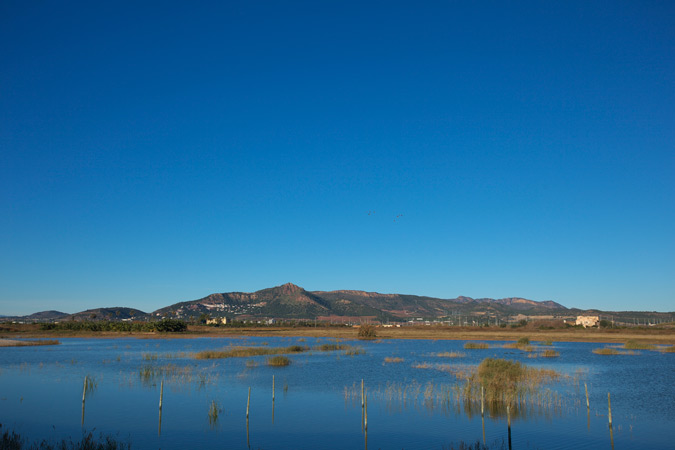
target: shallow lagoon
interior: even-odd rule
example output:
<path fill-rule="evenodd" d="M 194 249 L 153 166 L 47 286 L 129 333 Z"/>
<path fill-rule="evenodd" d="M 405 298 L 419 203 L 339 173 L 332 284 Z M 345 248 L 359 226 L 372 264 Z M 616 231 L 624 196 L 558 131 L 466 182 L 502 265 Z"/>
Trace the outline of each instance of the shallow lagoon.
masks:
<path fill-rule="evenodd" d="M 547 404 L 520 409 L 512 418 L 512 443 L 514 448 L 611 448 L 607 414 L 607 392 L 612 392 L 613 448 L 673 448 L 675 415 L 675 355 L 643 350 L 634 355 L 595 355 L 592 350 L 605 345 L 596 343 L 557 343 L 543 348 L 559 351 L 558 358 L 528 358 L 528 352 L 500 347 L 505 342 L 491 342 L 488 350 L 464 350 L 465 341 L 401 340 L 357 341 L 343 342 L 363 348 L 364 354 L 349 356 L 340 351 L 328 352 L 313 351 L 289 356 L 293 363 L 286 367 L 268 367 L 263 356 L 217 360 L 197 360 L 189 355 L 197 351 L 218 349 L 232 345 L 283 347 L 297 344 L 311 347 L 335 340 L 324 338 L 232 338 L 146 339 L 62 339 L 58 346 L 0 348 L 0 424 L 31 439 L 79 438 L 84 430 L 113 435 L 137 448 L 179 449 L 188 447 L 285 449 L 401 448 L 409 449 L 448 448 L 461 442 L 490 444 L 507 442 L 507 419 L 502 413 L 488 412 L 481 421 L 480 406 L 455 402 L 450 389 L 459 382 L 451 371 L 466 370 L 489 356 L 520 361 L 530 366 L 554 369 L 566 375 L 560 382 L 547 386 Z M 364 378 L 368 394 L 368 436 L 363 433 L 360 385 Z M 82 393 L 84 376 L 92 377 L 96 386 L 87 396 L 82 426 Z M 160 435 L 158 408 L 161 380 L 165 381 Z M 465 357 L 445 359 L 434 355 L 441 352 L 462 352 Z M 591 408 L 587 415 L 583 383 L 588 384 Z M 220 412 L 215 422 L 208 415 L 213 400 Z M 251 386 L 250 415 L 247 428 L 246 408 L 248 390 Z M 400 357 L 403 362 L 385 363 L 385 357 Z M 272 375 L 275 379 L 275 402 L 272 398 Z"/>

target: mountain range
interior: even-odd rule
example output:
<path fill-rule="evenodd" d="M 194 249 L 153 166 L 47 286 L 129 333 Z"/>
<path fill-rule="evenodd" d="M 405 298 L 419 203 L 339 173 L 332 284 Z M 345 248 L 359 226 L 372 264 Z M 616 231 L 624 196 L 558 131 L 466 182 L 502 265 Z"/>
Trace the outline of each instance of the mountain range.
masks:
<path fill-rule="evenodd" d="M 6 317 L 2 320 L 18 319 L 24 321 L 105 320 L 153 320 L 165 317 L 185 319 L 193 319 L 207 315 L 212 318 L 226 317 L 231 320 L 291 319 L 322 320 L 340 322 L 347 322 L 366 318 L 380 321 L 439 320 L 460 316 L 506 317 L 519 315 L 528 316 L 548 316 L 553 317 L 572 316 L 583 312 L 578 309 L 566 307 L 553 301 L 535 301 L 517 297 L 499 299 L 460 297 L 448 299 L 399 294 L 385 294 L 355 290 L 309 291 L 291 283 L 250 293 L 239 292 L 215 293 L 199 299 L 176 303 L 148 313 L 132 308 L 116 307 L 92 309 L 72 314 L 55 311 L 45 311 L 21 317 Z M 597 314 L 601 311 L 588 311 Z"/>

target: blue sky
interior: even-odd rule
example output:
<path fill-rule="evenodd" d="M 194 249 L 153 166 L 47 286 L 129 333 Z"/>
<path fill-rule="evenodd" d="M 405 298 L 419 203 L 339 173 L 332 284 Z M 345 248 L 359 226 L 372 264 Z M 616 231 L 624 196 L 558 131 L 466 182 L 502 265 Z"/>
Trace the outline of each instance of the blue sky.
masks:
<path fill-rule="evenodd" d="M 291 281 L 309 290 L 356 289 L 443 297 L 517 297 L 556 301 L 573 308 L 675 311 L 675 4 L 671 2 L 346 2 L 113 2 L 42 2 L 4 1 L 0 7 L 0 314 L 25 314 L 48 309 L 72 312 L 103 306 L 129 306 L 148 311 L 215 292 L 252 291 Z"/>

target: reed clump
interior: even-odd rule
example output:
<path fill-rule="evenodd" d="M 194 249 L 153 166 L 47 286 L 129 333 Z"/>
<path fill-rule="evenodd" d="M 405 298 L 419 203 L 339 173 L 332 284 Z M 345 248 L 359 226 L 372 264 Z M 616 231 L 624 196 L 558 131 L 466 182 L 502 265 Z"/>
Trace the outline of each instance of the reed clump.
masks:
<path fill-rule="evenodd" d="M 344 355 L 351 356 L 359 355 L 364 354 L 366 353 L 364 349 L 360 347 L 352 346 L 348 346 L 348 348 L 344 351 Z"/>
<path fill-rule="evenodd" d="M 559 357 L 559 352 L 558 352 L 554 350 L 546 350 L 540 354 L 542 355 L 540 356 L 550 358 Z"/>
<path fill-rule="evenodd" d="M 212 350 L 202 351 L 194 354 L 194 358 L 199 359 L 221 359 L 241 357 L 264 356 L 285 354 L 300 353 L 308 350 L 309 348 L 297 345 L 286 347 L 232 347 L 221 350 Z"/>
<path fill-rule="evenodd" d="M 212 401 L 209 408 L 208 414 L 209 422 L 211 426 L 215 425 L 217 422 L 220 411 L 222 411 L 218 404 L 215 400 L 212 400 Z"/>
<path fill-rule="evenodd" d="M 663 348 L 660 351 L 667 353 L 675 353 L 675 345 L 671 345 L 671 346 Z"/>
<path fill-rule="evenodd" d="M 291 361 L 288 357 L 283 356 L 279 355 L 280 356 L 274 356 L 267 359 L 267 365 L 275 367 L 281 367 L 290 365 Z"/>
<path fill-rule="evenodd" d="M 484 388 L 486 401 L 507 403 L 515 400 L 519 397 L 534 393 L 543 384 L 558 380 L 561 376 L 558 372 L 548 369 L 542 369 L 527 367 L 518 362 L 501 359 L 486 358 L 479 365 L 477 371 L 468 378 L 465 388 L 469 397 L 480 395 L 480 386 Z"/>
<path fill-rule="evenodd" d="M 489 344 L 481 342 L 477 343 L 478 342 L 468 342 L 464 344 L 464 349 L 487 349 L 489 348 Z"/>
<path fill-rule="evenodd" d="M 404 358 L 400 357 L 385 357 L 384 359 L 385 363 L 400 363 L 404 361 Z"/>

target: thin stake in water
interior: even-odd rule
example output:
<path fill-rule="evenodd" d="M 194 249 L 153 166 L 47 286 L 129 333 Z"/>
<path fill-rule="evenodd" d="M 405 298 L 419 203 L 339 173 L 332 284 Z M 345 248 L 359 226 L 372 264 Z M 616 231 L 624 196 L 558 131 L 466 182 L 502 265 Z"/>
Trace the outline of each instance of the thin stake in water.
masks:
<path fill-rule="evenodd" d="M 248 391 L 248 395 L 246 411 L 246 418 L 248 421 L 249 415 L 250 401 L 251 387 L 249 387 Z"/>
<path fill-rule="evenodd" d="M 611 401 L 610 394 L 608 391 L 608 413 L 609 427 L 612 428 L 612 420 Z"/>
<path fill-rule="evenodd" d="M 587 409 L 590 410 L 589 398 L 587 386 L 587 385 L 586 381 L 584 384 L 585 390 L 586 399 Z"/>
<path fill-rule="evenodd" d="M 485 387 L 481 386 L 481 417 L 484 417 L 484 388 Z"/>

